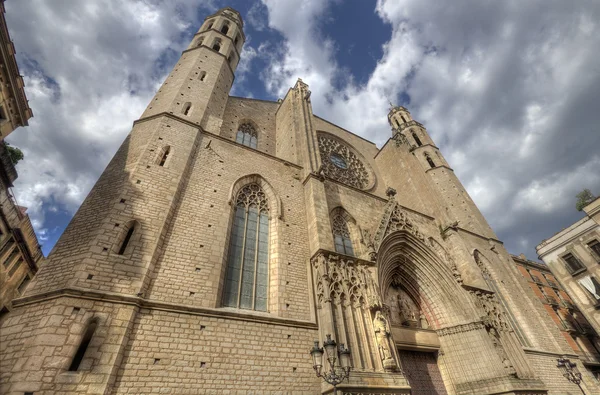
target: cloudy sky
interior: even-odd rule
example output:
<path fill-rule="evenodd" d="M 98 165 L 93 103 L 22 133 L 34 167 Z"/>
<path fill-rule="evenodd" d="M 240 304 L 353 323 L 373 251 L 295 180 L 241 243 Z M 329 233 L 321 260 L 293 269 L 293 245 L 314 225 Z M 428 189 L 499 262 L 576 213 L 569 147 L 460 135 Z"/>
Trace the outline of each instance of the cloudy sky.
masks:
<path fill-rule="evenodd" d="M 130 129 L 206 16 L 226 4 L 238 9 L 244 17 L 247 38 L 232 95 L 277 100 L 300 76 L 311 88 L 314 113 L 381 145 L 391 136 L 386 117 L 389 100 L 408 107 L 414 118 L 424 124 L 481 210 L 510 252 L 535 258 L 535 245 L 583 216 L 575 210 L 575 194 L 585 187 L 600 195 L 600 2 L 593 0 L 466 1 L 410 0 L 305 0 L 291 1 L 109 0 L 7 0 L 6 17 L 34 116 L 28 128 L 19 130 L 7 140 L 24 151 L 25 158 L 17 167 L 19 175 L 14 191 L 19 204 L 26 206 L 47 254 Z"/>

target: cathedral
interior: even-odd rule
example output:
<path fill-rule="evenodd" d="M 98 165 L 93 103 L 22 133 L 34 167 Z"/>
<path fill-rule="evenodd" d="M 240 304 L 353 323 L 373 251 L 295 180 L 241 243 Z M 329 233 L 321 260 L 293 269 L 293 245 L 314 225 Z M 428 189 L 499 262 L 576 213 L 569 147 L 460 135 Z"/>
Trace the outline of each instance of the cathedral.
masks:
<path fill-rule="evenodd" d="M 245 37 L 241 15 L 229 7 L 208 16 L 71 221 L 42 268 L 0 323 L 0 394 L 245 394 L 426 394 L 455 395 L 516 394 L 531 395 L 600 394 L 596 379 L 585 369 L 540 302 L 426 130 L 403 106 L 392 107 L 389 112 L 390 136 L 382 148 L 312 113 L 309 87 L 300 78 L 278 102 L 229 96 Z M 323 379 L 333 362 L 347 377 L 334 387 Z"/>

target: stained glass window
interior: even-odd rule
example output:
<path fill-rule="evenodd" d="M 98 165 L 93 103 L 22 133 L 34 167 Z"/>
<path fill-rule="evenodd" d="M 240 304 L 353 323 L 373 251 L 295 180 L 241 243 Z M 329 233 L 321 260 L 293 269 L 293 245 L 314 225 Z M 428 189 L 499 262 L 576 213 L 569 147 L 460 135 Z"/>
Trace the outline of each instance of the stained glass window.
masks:
<path fill-rule="evenodd" d="M 347 255 L 354 256 L 354 253 L 347 222 L 341 213 L 338 213 L 333 216 L 332 226 L 335 248 L 337 252 Z"/>
<path fill-rule="evenodd" d="M 269 233 L 268 203 L 264 193 L 258 184 L 249 184 L 240 190 L 237 196 L 233 223 L 231 233 L 227 273 L 224 296 L 224 306 L 263 311 L 267 311 L 268 289 Z"/>
<path fill-rule="evenodd" d="M 255 129 L 252 125 L 248 123 L 243 123 L 239 128 L 236 137 L 236 142 L 255 149 L 257 148 L 257 134 Z"/>

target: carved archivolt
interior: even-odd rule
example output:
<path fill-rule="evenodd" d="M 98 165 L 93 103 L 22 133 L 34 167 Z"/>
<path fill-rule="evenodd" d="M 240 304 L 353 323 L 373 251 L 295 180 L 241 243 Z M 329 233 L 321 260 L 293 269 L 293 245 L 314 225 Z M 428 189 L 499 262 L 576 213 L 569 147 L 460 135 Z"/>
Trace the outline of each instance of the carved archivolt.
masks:
<path fill-rule="evenodd" d="M 323 135 L 319 135 L 318 140 L 322 164 L 322 171 L 325 176 L 360 189 L 369 189 L 373 182 L 371 173 L 365 165 L 351 149 L 340 141 Z"/>
<path fill-rule="evenodd" d="M 343 259 L 336 255 L 327 255 L 323 253 L 319 253 L 312 261 L 315 274 L 316 290 L 319 308 L 325 303 L 332 302 L 336 304 L 345 303 L 350 303 L 354 306 L 369 307 L 381 306 L 381 300 L 375 283 L 371 274 L 366 266 L 357 264 L 355 261 Z"/>

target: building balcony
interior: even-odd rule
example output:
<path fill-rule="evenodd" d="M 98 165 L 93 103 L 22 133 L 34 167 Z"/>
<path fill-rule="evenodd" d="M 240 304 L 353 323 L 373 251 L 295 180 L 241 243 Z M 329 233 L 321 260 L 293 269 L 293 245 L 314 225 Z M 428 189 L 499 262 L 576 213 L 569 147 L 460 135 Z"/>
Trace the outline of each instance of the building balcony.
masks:
<path fill-rule="evenodd" d="M 547 280 L 548 285 L 553 288 L 559 288 L 557 283 L 553 282 L 555 281 Z"/>
<path fill-rule="evenodd" d="M 546 302 L 552 305 L 559 305 L 559 303 L 555 297 L 546 295 L 545 298 Z"/>
<path fill-rule="evenodd" d="M 543 283 L 540 278 L 534 275 L 531 275 L 531 277 L 534 282 L 538 284 L 542 284 L 543 286 Z"/>

